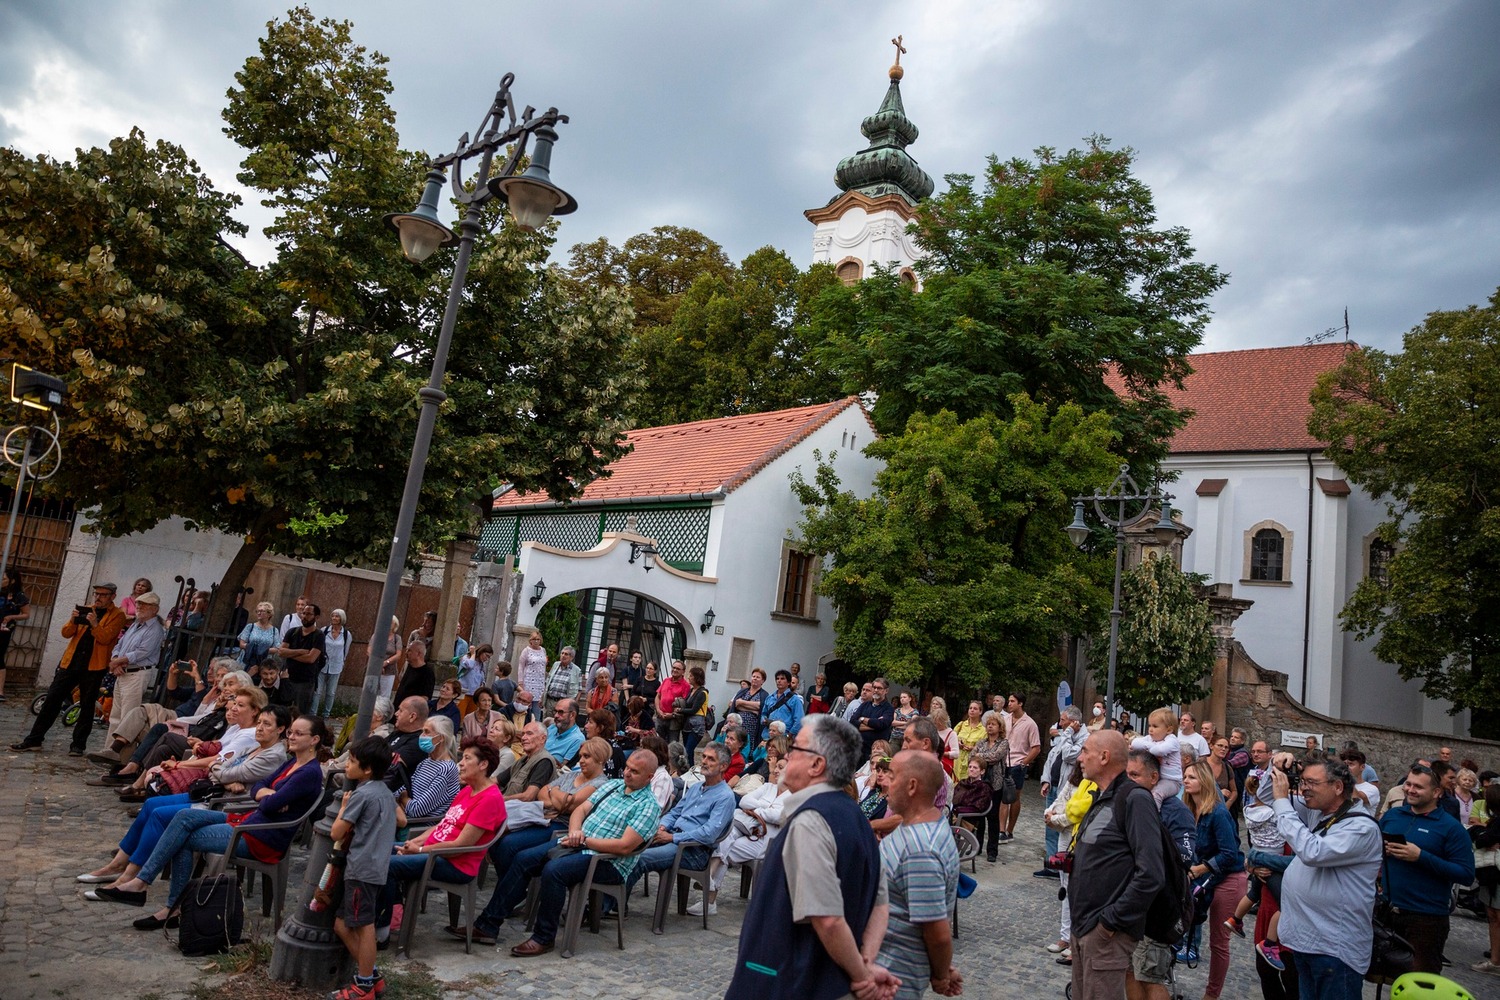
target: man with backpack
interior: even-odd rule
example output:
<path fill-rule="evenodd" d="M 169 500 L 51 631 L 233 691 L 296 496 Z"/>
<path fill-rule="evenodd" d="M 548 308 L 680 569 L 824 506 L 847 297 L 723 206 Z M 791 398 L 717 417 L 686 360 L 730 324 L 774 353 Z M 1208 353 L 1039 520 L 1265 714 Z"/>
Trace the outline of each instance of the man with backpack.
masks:
<path fill-rule="evenodd" d="M 1079 824 L 1068 896 L 1072 929 L 1072 987 L 1074 1000 L 1114 1000 L 1123 995 L 1133 953 L 1145 934 L 1148 914 L 1167 884 L 1166 837 L 1151 793 L 1132 782 L 1125 772 L 1129 746 L 1122 733 L 1102 729 L 1089 735 L 1077 760 L 1084 776 L 1097 784 L 1100 790 L 1094 804 Z"/>
<path fill-rule="evenodd" d="M 1125 987 L 1127 1000 L 1169 1000 L 1170 971 L 1174 960 L 1174 941 L 1181 935 L 1173 930 L 1155 927 L 1148 915 L 1145 935 L 1133 953 Z M 1172 845 L 1184 879 L 1195 855 L 1196 841 L 1196 822 L 1190 810 L 1174 796 L 1163 799 L 1160 808 L 1160 819 Z M 1159 760 L 1147 750 L 1131 750 L 1125 773 L 1137 785 L 1151 792 L 1161 780 Z M 1170 885 L 1162 891 L 1165 897 L 1170 889 Z M 1172 861 L 1170 855 L 1163 860 Z"/>

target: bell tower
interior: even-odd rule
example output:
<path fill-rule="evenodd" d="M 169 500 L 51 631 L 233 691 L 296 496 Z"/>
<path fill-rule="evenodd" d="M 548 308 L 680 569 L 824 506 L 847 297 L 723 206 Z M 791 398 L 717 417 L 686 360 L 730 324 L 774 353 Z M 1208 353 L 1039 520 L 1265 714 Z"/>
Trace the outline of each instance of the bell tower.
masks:
<path fill-rule="evenodd" d="M 813 263 L 833 263 L 840 278 L 848 285 L 870 275 L 876 265 L 895 267 L 915 285 L 918 279 L 909 266 L 922 256 L 905 230 L 917 204 L 934 192 L 934 182 L 906 150 L 918 138 L 918 129 L 905 114 L 899 86 L 904 73 L 899 59 L 905 51 L 901 35 L 891 41 L 896 47 L 896 63 L 888 70 L 889 87 L 878 111 L 864 119 L 860 128 L 870 145 L 838 162 L 834 180 L 842 192 L 823 207 L 808 210 L 803 214 L 814 224 Z"/>

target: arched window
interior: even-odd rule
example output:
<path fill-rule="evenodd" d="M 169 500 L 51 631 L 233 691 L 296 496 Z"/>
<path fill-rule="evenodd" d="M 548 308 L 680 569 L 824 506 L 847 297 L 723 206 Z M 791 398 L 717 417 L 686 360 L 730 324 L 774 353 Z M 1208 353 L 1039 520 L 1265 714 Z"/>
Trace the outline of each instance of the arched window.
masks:
<path fill-rule="evenodd" d="M 1250 557 L 1247 576 L 1251 581 L 1272 582 L 1281 582 L 1285 580 L 1285 539 L 1281 532 L 1275 528 L 1268 527 L 1259 529 L 1252 534 L 1250 544 Z"/>
<path fill-rule="evenodd" d="M 1367 548 L 1367 577 L 1374 580 L 1381 588 L 1388 588 L 1390 584 L 1389 564 L 1395 553 L 1395 546 L 1375 535 L 1369 540 Z"/>
<path fill-rule="evenodd" d="M 854 258 L 846 258 L 836 266 L 836 276 L 845 286 L 852 286 L 861 280 L 863 267 L 861 262 Z"/>
<path fill-rule="evenodd" d="M 909 267 L 900 269 L 899 278 L 903 286 L 911 290 L 916 290 L 917 286 L 917 277 L 913 269 Z"/>

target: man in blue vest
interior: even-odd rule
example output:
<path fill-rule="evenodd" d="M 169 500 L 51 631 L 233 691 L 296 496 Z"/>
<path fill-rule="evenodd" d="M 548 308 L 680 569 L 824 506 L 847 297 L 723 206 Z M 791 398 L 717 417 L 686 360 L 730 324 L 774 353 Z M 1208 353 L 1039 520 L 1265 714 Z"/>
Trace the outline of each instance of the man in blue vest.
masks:
<path fill-rule="evenodd" d="M 763 862 L 743 924 L 735 970 L 725 1000 L 836 1000 L 852 993 L 859 1000 L 878 1000 L 892 996 L 899 981 L 873 961 L 887 927 L 888 906 L 876 839 L 854 800 L 843 791 L 857 769 L 861 753 L 860 735 L 852 726 L 825 713 L 807 717 L 787 756 L 781 784 L 791 793 L 785 799 L 783 832 L 772 843 Z"/>

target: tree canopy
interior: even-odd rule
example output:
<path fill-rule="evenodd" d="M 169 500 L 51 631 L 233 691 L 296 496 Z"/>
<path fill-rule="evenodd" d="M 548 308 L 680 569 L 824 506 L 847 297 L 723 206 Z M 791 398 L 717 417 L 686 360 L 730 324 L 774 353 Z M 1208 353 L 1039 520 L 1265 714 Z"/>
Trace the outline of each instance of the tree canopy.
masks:
<path fill-rule="evenodd" d="M 837 608 L 837 652 L 867 674 L 883 673 L 899 683 L 931 683 L 958 693 L 988 687 L 996 677 L 1025 687 L 1055 684 L 1063 668 L 1053 654 L 1064 636 L 1095 628 L 1109 604 L 1109 593 L 1072 548 L 1063 529 L 1070 516 L 1070 497 L 1109 477 L 1119 460 L 1109 449 L 1113 435 L 1107 414 L 1085 414 L 1079 405 L 1065 402 L 1054 411 L 1019 394 L 1008 399 L 1008 419 L 987 413 L 962 421 L 953 413 L 913 414 L 902 433 L 872 442 L 865 452 L 886 462 L 868 499 L 842 488 L 830 464 L 821 463 L 812 482 L 794 474 L 792 487 L 805 507 L 801 544 L 832 559 L 819 586 Z"/>
<path fill-rule="evenodd" d="M 21 361 L 66 378 L 71 394 L 62 422 L 67 461 L 47 488 L 91 505 L 92 526 L 111 536 L 141 530 L 173 515 L 245 538 L 222 583 L 232 592 L 266 549 L 345 564 L 380 559 L 388 548 L 447 282 L 446 263 L 423 269 L 405 262 L 380 217 L 415 203 L 422 179 L 418 155 L 399 149 L 382 58 L 353 44 L 348 22 L 320 20 L 298 7 L 269 31 L 229 94 L 228 132 L 247 147 L 242 179 L 278 210 L 269 231 L 279 252 L 268 267 L 251 266 L 224 239 L 244 229 L 231 216 L 237 200 L 217 191 L 180 148 L 135 134 L 65 163 L 0 149 L 0 337 Z M 449 395 L 435 432 L 414 535 L 413 554 L 473 527 L 478 499 L 501 479 L 560 498 L 572 496 L 621 452 L 630 305 L 622 292 L 567 286 L 544 268 L 552 237 L 505 227 L 482 239 L 471 268 L 445 388 Z M 228 614 L 228 602 L 218 602 L 210 621 Z"/>
<path fill-rule="evenodd" d="M 1344 626 L 1362 638 L 1375 638 L 1374 653 L 1397 666 L 1403 678 L 1420 680 L 1426 696 L 1451 700 L 1456 709 L 1475 709 L 1475 735 L 1500 736 L 1500 547 L 1500 404 L 1500 294 L 1498 290 L 1485 305 L 1432 313 L 1405 336 L 1400 354 L 1353 348 L 1342 365 L 1321 377 L 1315 390 L 1309 428 L 1352 481 L 1386 504 L 1386 519 L 1379 528 L 1379 540 L 1395 551 L 1383 574 L 1370 573 L 1359 584 L 1343 612 Z"/>
<path fill-rule="evenodd" d="M 629 356 L 641 389 L 630 414 L 637 425 L 651 426 L 759 412 L 829 401 L 842 396 L 838 382 L 812 360 L 806 341 L 809 303 L 821 290 L 837 282 L 830 268 L 821 265 L 802 272 L 785 253 L 768 246 L 754 252 L 738 265 L 731 264 L 717 243 L 695 230 L 664 226 L 629 239 L 618 249 L 601 239 L 572 248 L 570 277 L 584 286 L 625 288 L 636 307 L 636 327 Z"/>
<path fill-rule="evenodd" d="M 1128 460 L 1143 469 L 1163 458 L 1169 436 L 1185 419 L 1163 393 L 1190 372 L 1186 356 L 1199 344 L 1209 315 L 1208 300 L 1227 278 L 1216 266 L 1197 262 L 1185 228 L 1159 228 L 1151 190 L 1131 172 L 1134 154 L 1095 136 L 1084 150 L 1036 149 L 1036 160 L 990 158 L 981 192 L 970 175 L 948 176 L 949 189 L 916 207 L 915 238 L 928 257 L 915 265 L 924 283 L 915 295 L 892 270 L 881 270 L 853 288 L 834 287 L 824 291 L 812 313 L 813 356 L 839 379 L 844 392 L 874 392 L 873 420 L 882 434 L 897 434 L 914 414 L 949 409 L 964 419 L 985 413 L 1009 416 L 1009 400 L 1018 393 L 1052 407 L 1067 402 L 1110 414 Z M 1117 395 L 1111 377 L 1126 391 Z"/>
<path fill-rule="evenodd" d="M 1171 558 L 1149 557 L 1125 574 L 1122 581 L 1122 613 L 1117 657 L 1116 698 L 1129 711 L 1142 718 L 1163 705 L 1186 704 L 1210 694 L 1208 679 L 1214 662 L 1215 646 L 1210 609 L 1196 589 L 1207 581 L 1202 575 L 1183 573 Z"/>

